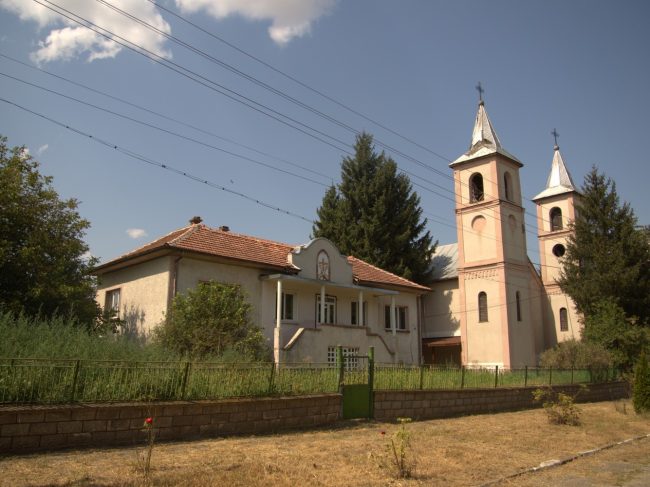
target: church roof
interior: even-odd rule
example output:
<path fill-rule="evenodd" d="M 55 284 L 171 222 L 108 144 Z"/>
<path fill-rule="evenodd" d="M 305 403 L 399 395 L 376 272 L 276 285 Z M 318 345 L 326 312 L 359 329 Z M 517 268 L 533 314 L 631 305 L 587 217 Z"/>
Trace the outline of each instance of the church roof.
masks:
<path fill-rule="evenodd" d="M 433 268 L 432 278 L 436 281 L 450 279 L 458 277 L 458 243 L 453 243 L 451 244 L 437 246 L 434 255 L 433 253 L 431 264 Z"/>
<path fill-rule="evenodd" d="M 491 154 L 497 153 L 505 156 L 521 165 L 521 162 L 514 156 L 504 149 L 489 118 L 483 101 L 481 99 L 478 109 L 472 134 L 472 138 L 469 150 L 450 164 L 450 168 L 460 163 Z"/>
<path fill-rule="evenodd" d="M 543 191 L 532 199 L 535 200 L 570 192 L 577 192 L 577 190 L 570 174 L 563 160 L 559 147 L 556 144 L 554 148 L 554 153 L 551 170 L 547 180 L 546 187 Z"/>

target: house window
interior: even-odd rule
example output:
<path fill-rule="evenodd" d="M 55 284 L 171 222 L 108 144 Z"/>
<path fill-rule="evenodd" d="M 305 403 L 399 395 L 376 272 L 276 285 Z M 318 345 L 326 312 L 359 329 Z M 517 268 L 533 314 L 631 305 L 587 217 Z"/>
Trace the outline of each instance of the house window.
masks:
<path fill-rule="evenodd" d="M 342 347 L 342 351 L 344 364 L 346 370 L 355 369 L 359 367 L 359 360 L 358 356 L 359 352 L 359 347 Z M 336 366 L 336 361 L 337 347 L 333 346 L 329 346 L 327 352 L 327 361 L 329 366 Z"/>
<path fill-rule="evenodd" d="M 319 293 L 316 297 L 316 322 L 319 323 L 333 324 L 336 323 L 336 297 L 327 295 L 325 298 L 325 314 L 324 319 L 321 319 L 321 296 Z"/>
<path fill-rule="evenodd" d="M 565 308 L 560 308 L 559 312 L 560 324 L 560 331 L 568 331 L 568 316 L 567 309 Z"/>
<path fill-rule="evenodd" d="M 294 320 L 294 294 L 286 293 L 283 292 L 281 302 L 281 320 Z M 277 311 L 276 316 L 277 318 Z"/>
<path fill-rule="evenodd" d="M 470 203 L 478 202 L 483 201 L 484 197 L 484 193 L 483 178 L 480 173 L 476 173 L 471 176 L 469 181 L 470 191 Z"/>
<path fill-rule="evenodd" d="M 351 306 L 351 319 L 350 323 L 353 325 L 360 325 L 359 315 L 358 310 L 358 301 L 352 301 Z M 366 326 L 368 325 L 368 320 L 367 318 L 368 312 L 367 313 L 368 305 L 365 300 L 363 303 L 363 325 Z"/>
<path fill-rule="evenodd" d="M 484 292 L 480 292 L 478 296 L 479 319 L 479 322 L 487 322 L 488 320 L 487 294 Z"/>
<path fill-rule="evenodd" d="M 516 291 L 516 311 L 517 321 L 520 322 L 521 320 L 521 305 L 520 292 L 518 291 Z"/>
<path fill-rule="evenodd" d="M 106 292 L 105 301 L 105 312 L 112 314 L 119 318 L 120 304 L 121 290 L 118 288 Z"/>
<path fill-rule="evenodd" d="M 551 209 L 549 214 L 551 226 L 551 231 L 555 231 L 562 230 L 563 228 L 562 216 L 562 212 L 560 208 L 556 207 Z"/>
<path fill-rule="evenodd" d="M 407 330 L 407 306 L 395 306 L 395 322 L 396 330 Z M 385 309 L 385 330 L 391 330 L 390 315 L 390 306 L 386 304 Z"/>
<path fill-rule="evenodd" d="M 504 187 L 505 199 L 509 201 L 512 201 L 512 181 L 511 176 L 509 172 L 505 172 L 504 177 Z"/>

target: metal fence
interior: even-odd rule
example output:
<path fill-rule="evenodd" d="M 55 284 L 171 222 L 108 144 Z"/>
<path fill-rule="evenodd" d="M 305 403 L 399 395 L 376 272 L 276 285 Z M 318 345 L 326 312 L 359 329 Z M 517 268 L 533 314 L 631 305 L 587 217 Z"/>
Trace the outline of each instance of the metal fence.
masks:
<path fill-rule="evenodd" d="M 497 367 L 492 369 L 446 368 L 427 366 L 400 366 L 385 364 L 363 364 L 362 370 L 329 364 L 284 364 L 280 366 L 271 363 L 235 364 L 196 362 L 128 362 L 79 360 L 17 359 L 0 359 L 0 404 L 100 402 L 162 400 L 189 400 L 312 394 L 338 392 L 341 384 L 349 384 L 369 380 L 374 390 L 421 390 L 549 385 L 603 382 L 619 379 L 618 373 L 611 369 L 581 369 L 569 370 L 530 368 L 504 370 Z M 368 375 L 368 366 L 374 370 Z"/>

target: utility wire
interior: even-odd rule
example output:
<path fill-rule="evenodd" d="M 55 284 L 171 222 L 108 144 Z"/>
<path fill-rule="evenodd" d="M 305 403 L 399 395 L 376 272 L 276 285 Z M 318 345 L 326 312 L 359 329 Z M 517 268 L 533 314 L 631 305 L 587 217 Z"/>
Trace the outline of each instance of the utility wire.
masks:
<path fill-rule="evenodd" d="M 219 135 L 192 124 L 187 123 L 172 117 L 127 100 L 96 89 L 89 86 L 51 72 L 28 63 L 26 63 L 0 52 L 0 57 L 4 58 L 34 70 L 38 71 L 65 82 L 111 99 L 145 112 L 194 130 L 201 133 L 246 149 L 264 156 L 322 177 L 331 180 L 331 176 L 314 170 L 307 167 L 257 149 L 253 147 Z"/>
<path fill-rule="evenodd" d="M 227 188 L 216 183 L 182 170 L 170 165 L 145 156 L 102 139 L 55 119 L 25 107 L 19 104 L 1 97 L 0 101 L 13 106 L 17 108 L 68 130 L 79 135 L 90 139 L 104 146 L 115 150 L 127 156 L 145 163 L 165 170 L 192 180 L 206 185 L 212 188 L 221 190 L 267 208 L 302 220 L 309 223 L 314 223 L 314 221 L 299 214 L 281 208 L 244 193 Z"/>

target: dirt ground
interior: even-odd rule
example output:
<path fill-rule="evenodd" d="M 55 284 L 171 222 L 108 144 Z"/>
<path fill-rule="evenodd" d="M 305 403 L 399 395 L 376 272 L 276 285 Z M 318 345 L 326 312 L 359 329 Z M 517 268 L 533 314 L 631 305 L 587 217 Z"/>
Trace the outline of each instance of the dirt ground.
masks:
<path fill-rule="evenodd" d="M 236 437 L 188 442 L 156 444 L 152 455 L 150 476 L 146 479 L 141 468 L 145 437 L 140 445 L 129 448 L 80 450 L 0 458 L 0 486 L 192 486 L 387 486 L 435 485 L 456 486 L 480 485 L 506 477 L 549 460 L 568 457 L 577 453 L 650 432 L 650 415 L 635 415 L 629 402 L 605 402 L 581 405 L 583 423 L 579 426 L 550 425 L 543 410 L 535 410 L 410 423 L 406 425 L 412 447 L 406 453 L 407 465 L 414 466 L 412 478 L 397 480 L 390 454 L 390 443 L 398 429 L 399 425 L 373 422 L 345 423 L 333 428 L 262 436 Z M 501 481 L 499 486 L 604 485 L 624 485 L 630 487 L 650 485 L 650 437 L 579 459 L 562 466 Z"/>

